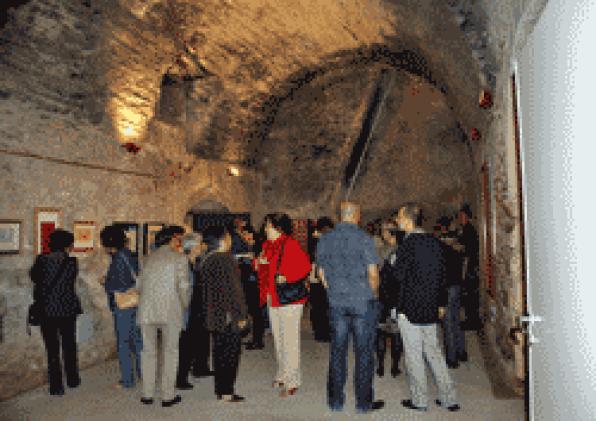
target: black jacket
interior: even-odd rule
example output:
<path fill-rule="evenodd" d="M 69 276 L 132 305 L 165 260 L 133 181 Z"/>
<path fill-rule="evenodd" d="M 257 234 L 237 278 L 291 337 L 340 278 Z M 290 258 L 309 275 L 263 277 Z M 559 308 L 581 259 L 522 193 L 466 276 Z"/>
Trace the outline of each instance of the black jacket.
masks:
<path fill-rule="evenodd" d="M 438 322 L 438 308 L 440 304 L 441 295 L 446 286 L 446 262 L 445 249 L 438 239 L 427 233 L 410 233 L 397 251 L 394 273 L 399 288 L 395 302 L 398 313 L 403 313 L 412 324 L 429 324 Z"/>
<path fill-rule="evenodd" d="M 38 255 L 30 271 L 30 276 L 34 284 L 33 296 L 35 302 L 39 303 L 42 314 L 42 317 L 73 317 L 82 313 L 80 301 L 75 290 L 75 282 L 78 275 L 78 267 L 76 258 L 70 257 L 65 253 L 61 252 L 53 252 L 53 253 L 42 255 Z M 56 278 L 64 259 L 67 259 L 66 264 L 60 276 Z"/>

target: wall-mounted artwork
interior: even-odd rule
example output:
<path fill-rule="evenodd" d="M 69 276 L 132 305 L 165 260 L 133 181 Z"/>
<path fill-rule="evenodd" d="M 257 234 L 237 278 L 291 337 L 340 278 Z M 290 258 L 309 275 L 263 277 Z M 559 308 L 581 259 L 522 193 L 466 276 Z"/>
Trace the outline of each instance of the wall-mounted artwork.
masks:
<path fill-rule="evenodd" d="M 20 253 L 22 235 L 21 220 L 0 220 L 0 254 L 16 254 Z"/>
<path fill-rule="evenodd" d="M 144 255 L 149 255 L 152 251 L 154 247 L 155 243 L 155 235 L 166 225 L 158 222 L 149 222 L 144 224 L 143 225 L 143 249 Z"/>
<path fill-rule="evenodd" d="M 95 242 L 96 228 L 95 222 L 91 221 L 75 221 L 73 224 L 74 246 L 73 251 L 77 253 L 83 253 L 93 251 Z"/>
<path fill-rule="evenodd" d="M 58 208 L 35 208 L 34 212 L 35 230 L 35 254 L 42 254 L 49 253 L 49 236 L 54 230 L 61 227 L 62 221 L 62 211 Z"/>
<path fill-rule="evenodd" d="M 127 246 L 134 256 L 138 256 L 139 240 L 138 232 L 139 228 L 139 224 L 128 222 L 114 222 L 113 225 L 121 227 L 124 231 L 127 239 Z"/>

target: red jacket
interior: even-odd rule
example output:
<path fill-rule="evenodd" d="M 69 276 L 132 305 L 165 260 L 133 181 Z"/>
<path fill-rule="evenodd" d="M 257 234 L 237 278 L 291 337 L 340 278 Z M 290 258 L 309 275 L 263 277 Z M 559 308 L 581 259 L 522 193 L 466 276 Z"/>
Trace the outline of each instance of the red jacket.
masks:
<path fill-rule="evenodd" d="M 284 249 L 284 253 L 281 259 L 278 272 L 285 276 L 288 282 L 295 282 L 307 276 L 311 269 L 311 265 L 309 257 L 301 248 L 297 240 L 289 236 L 282 234 L 278 239 L 273 242 L 268 240 L 263 243 L 263 253 L 269 264 L 258 264 L 256 258 L 253 262 L 253 266 L 257 267 L 259 284 L 260 298 L 260 306 L 266 305 L 267 299 L 267 295 L 271 295 L 271 307 L 280 307 L 279 301 L 275 287 L 275 277 L 277 265 L 282 244 L 285 244 Z M 294 303 L 301 304 L 305 303 L 307 299 L 305 298 Z"/>

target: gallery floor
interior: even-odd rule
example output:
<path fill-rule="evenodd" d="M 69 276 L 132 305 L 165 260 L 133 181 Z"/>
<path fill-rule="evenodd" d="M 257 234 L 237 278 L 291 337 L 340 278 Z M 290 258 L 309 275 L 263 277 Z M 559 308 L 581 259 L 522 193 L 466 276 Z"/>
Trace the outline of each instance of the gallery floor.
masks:
<path fill-rule="evenodd" d="M 470 360 L 457 369 L 450 370 L 457 384 L 458 395 L 462 411 L 451 413 L 434 405 L 435 396 L 431 395 L 428 413 L 419 413 L 404 409 L 400 404 L 400 400 L 409 397 L 405 375 L 394 378 L 387 375 L 383 378 L 375 377 L 375 397 L 386 401 L 385 408 L 371 415 L 357 416 L 355 412 L 352 377 L 353 369 L 353 353 L 349 358 L 349 375 L 346 387 L 347 399 L 345 413 L 336 414 L 328 411 L 325 403 L 326 377 L 328 365 L 328 344 L 315 342 L 307 326 L 303 329 L 302 352 L 303 385 L 297 396 L 282 398 L 270 387 L 274 369 L 272 337 L 266 335 L 266 348 L 261 351 L 243 351 L 236 391 L 247 398 L 244 403 L 225 403 L 215 400 L 212 378 L 193 380 L 194 390 L 180 392 L 183 398 L 182 403 L 171 408 L 162 408 L 158 401 L 149 407 L 138 402 L 141 395 L 140 386 L 130 391 L 118 391 L 112 386 L 117 380 L 117 362 L 114 360 L 81 372 L 82 384 L 78 389 L 70 390 L 62 397 L 52 397 L 47 394 L 47 386 L 30 391 L 0 404 L 0 420 L 12 421 L 29 420 L 59 421 L 68 420 L 102 421 L 139 420 L 223 420 L 228 421 L 271 420 L 288 421 L 292 420 L 347 419 L 355 418 L 386 420 L 471 420 L 520 421 L 525 420 L 523 399 L 496 399 L 484 366 L 477 335 L 471 332 L 467 333 Z M 429 373 L 430 391 L 435 392 Z"/>

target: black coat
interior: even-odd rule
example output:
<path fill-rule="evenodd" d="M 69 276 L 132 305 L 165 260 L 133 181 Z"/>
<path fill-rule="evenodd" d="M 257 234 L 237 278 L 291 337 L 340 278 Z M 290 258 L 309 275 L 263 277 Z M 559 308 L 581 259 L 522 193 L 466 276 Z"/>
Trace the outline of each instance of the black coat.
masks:
<path fill-rule="evenodd" d="M 42 317 L 56 318 L 57 317 L 74 317 L 82 312 L 80 300 L 75 291 L 75 282 L 78 275 L 78 267 L 76 258 L 70 257 L 65 252 L 53 252 L 53 253 L 42 255 L 38 255 L 30 271 L 30 276 L 34 284 L 34 288 L 33 293 L 34 301 L 38 303 Z M 60 276 L 56 278 L 64 259 L 67 259 L 66 264 Z"/>
<path fill-rule="evenodd" d="M 429 324 L 438 322 L 438 308 L 441 303 L 441 295 L 446 287 L 446 262 L 445 249 L 440 240 L 427 233 L 412 233 L 405 238 L 402 245 L 398 248 L 394 268 L 394 275 L 399 289 L 394 303 L 399 313 L 403 313 L 412 324 Z"/>

